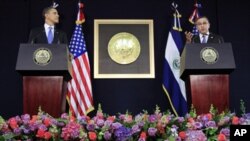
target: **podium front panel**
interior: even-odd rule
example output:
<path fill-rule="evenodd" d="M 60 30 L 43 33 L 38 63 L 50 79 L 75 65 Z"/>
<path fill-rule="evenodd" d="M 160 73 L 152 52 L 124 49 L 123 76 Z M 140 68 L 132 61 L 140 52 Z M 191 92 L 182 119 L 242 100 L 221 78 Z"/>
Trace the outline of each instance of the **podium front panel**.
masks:
<path fill-rule="evenodd" d="M 63 71 L 64 70 L 68 70 L 68 52 L 67 45 L 63 44 L 50 44 L 52 45 L 44 44 L 20 44 L 20 45 L 17 62 L 16 66 L 16 70 L 20 71 L 31 70 L 55 70 Z M 40 65 L 35 62 L 34 53 L 39 49 L 46 49 L 50 51 L 51 53 L 51 61 L 46 65 Z"/>
<path fill-rule="evenodd" d="M 181 73 L 181 78 L 186 78 L 186 76 L 193 74 L 228 74 L 234 70 L 236 66 L 235 64 L 233 52 L 232 48 L 231 43 L 225 43 L 217 44 L 213 43 L 203 44 L 197 43 L 193 43 L 191 44 L 186 44 L 186 45 L 181 56 L 181 69 L 180 67 Z M 212 63 L 207 62 L 203 60 L 202 55 L 202 51 L 205 49 L 209 49 L 213 50 L 214 53 L 216 53 L 216 59 L 217 60 Z"/>

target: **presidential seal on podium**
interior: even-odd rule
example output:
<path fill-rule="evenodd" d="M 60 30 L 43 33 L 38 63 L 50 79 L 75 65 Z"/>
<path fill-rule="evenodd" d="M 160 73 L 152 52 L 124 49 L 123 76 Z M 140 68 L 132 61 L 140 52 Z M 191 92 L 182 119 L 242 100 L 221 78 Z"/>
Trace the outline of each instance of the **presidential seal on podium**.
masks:
<path fill-rule="evenodd" d="M 217 62 L 219 58 L 219 56 L 218 52 L 215 48 L 211 47 L 206 47 L 202 49 L 200 53 L 201 60 L 207 64 L 213 64 Z"/>
<path fill-rule="evenodd" d="M 50 63 L 52 59 L 52 55 L 51 51 L 47 48 L 38 48 L 38 49 L 34 51 L 33 58 L 34 62 L 38 65 L 45 66 L 49 64 Z"/>

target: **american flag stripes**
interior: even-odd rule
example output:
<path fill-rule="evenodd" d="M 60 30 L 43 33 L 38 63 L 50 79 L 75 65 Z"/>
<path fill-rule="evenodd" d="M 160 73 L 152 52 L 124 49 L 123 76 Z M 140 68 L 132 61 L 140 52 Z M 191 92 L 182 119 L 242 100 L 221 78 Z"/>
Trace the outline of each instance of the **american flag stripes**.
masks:
<path fill-rule="evenodd" d="M 198 4 L 196 0 L 194 7 L 195 5 L 195 7 L 190 17 L 189 18 L 189 23 L 190 21 L 193 25 L 195 21 L 195 20 L 200 17 L 199 8 L 201 8 L 201 4 Z M 194 35 L 198 35 L 198 31 L 196 27 L 196 25 L 194 25 L 192 31 L 192 32 Z"/>
<path fill-rule="evenodd" d="M 67 98 L 69 103 L 70 109 L 70 110 L 75 117 L 78 117 L 86 114 L 94 109 L 93 106 L 93 102 L 92 91 L 90 67 L 85 41 L 81 23 L 83 23 L 84 19 L 83 13 L 82 12 L 83 4 L 79 2 L 79 9 L 75 29 L 70 41 L 69 48 L 70 53 L 73 54 L 74 58 L 72 61 L 72 78 L 68 83 L 68 91 Z"/>

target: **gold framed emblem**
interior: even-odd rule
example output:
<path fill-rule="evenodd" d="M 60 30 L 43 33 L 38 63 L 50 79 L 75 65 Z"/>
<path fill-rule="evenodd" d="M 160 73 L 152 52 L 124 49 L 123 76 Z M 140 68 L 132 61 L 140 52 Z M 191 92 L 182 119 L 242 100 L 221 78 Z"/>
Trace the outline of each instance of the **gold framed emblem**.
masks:
<path fill-rule="evenodd" d="M 140 44 L 137 38 L 132 34 L 125 32 L 122 32 L 115 34 L 110 40 L 108 44 L 108 51 L 110 58 L 114 61 L 119 64 L 126 64 L 133 63 L 139 57 L 140 53 Z"/>
<path fill-rule="evenodd" d="M 98 79 L 103 78 L 155 78 L 154 57 L 154 49 L 153 26 L 153 20 L 137 20 L 125 19 L 121 20 L 117 19 L 108 20 L 104 19 L 96 19 L 94 22 L 94 78 Z"/>
<path fill-rule="evenodd" d="M 36 64 L 41 66 L 45 66 L 49 64 L 51 62 L 52 58 L 52 52 L 47 48 L 39 48 L 35 50 L 33 54 L 33 59 Z"/>
<path fill-rule="evenodd" d="M 218 52 L 215 48 L 211 47 L 206 47 L 202 49 L 200 53 L 200 56 L 201 60 L 207 64 L 214 64 L 218 61 L 219 57 L 219 53 Z"/>

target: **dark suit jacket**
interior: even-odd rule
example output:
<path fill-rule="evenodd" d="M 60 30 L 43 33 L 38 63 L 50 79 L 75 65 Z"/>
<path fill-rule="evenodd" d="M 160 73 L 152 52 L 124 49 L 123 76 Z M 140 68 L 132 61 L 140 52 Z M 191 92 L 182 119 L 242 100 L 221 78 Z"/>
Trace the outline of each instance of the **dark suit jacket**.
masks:
<path fill-rule="evenodd" d="M 207 43 L 223 43 L 224 42 L 223 37 L 212 33 L 210 33 L 208 37 Z M 194 37 L 193 35 L 192 42 L 193 43 L 201 43 L 199 36 L 200 35 L 195 35 Z"/>
<path fill-rule="evenodd" d="M 40 43 L 44 44 L 48 43 L 47 36 L 46 38 L 46 33 L 44 27 L 38 27 L 40 28 L 36 28 L 32 29 L 30 33 L 28 42 L 31 43 Z M 54 35 L 53 42 L 51 43 L 56 44 L 68 44 L 67 36 L 65 32 L 62 31 L 55 28 L 54 31 Z"/>

